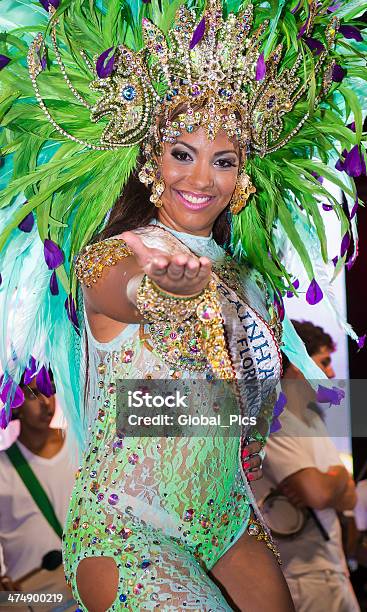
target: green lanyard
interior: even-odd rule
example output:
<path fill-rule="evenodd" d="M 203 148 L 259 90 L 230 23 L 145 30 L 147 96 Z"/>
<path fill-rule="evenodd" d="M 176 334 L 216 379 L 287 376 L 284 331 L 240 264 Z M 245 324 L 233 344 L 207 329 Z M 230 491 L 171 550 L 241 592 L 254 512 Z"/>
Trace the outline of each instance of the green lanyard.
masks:
<path fill-rule="evenodd" d="M 14 442 L 5 452 L 38 507 L 48 522 L 55 532 L 60 538 L 62 537 L 63 529 L 56 515 L 48 496 L 17 444 Z"/>

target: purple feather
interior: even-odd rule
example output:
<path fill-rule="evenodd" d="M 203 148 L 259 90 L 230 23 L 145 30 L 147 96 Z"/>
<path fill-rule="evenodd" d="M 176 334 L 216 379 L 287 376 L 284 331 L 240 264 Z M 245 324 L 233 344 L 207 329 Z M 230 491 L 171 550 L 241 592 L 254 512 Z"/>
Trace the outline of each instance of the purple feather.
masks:
<path fill-rule="evenodd" d="M 325 49 L 324 45 L 318 40 L 312 37 L 307 37 L 303 39 L 311 51 L 315 51 L 315 55 L 320 55 Z"/>
<path fill-rule="evenodd" d="M 279 419 L 275 418 L 274 418 L 271 423 L 269 432 L 271 433 L 269 434 L 275 433 L 281 429 L 282 427 L 281 423 L 280 423 Z"/>
<path fill-rule="evenodd" d="M 332 260 L 332 262 L 335 268 L 337 266 L 338 260 L 339 259 L 338 256 L 335 256 Z"/>
<path fill-rule="evenodd" d="M 76 330 L 80 329 L 79 328 L 79 324 L 74 300 L 70 293 L 70 295 L 66 298 L 65 305 L 65 306 L 67 313 L 67 315 L 70 321 L 73 325 Z"/>
<path fill-rule="evenodd" d="M 327 12 L 334 12 L 338 10 L 340 8 L 341 4 L 342 3 L 337 2 L 329 6 L 327 10 L 329 11 Z"/>
<path fill-rule="evenodd" d="M 355 133 L 356 131 L 356 129 L 355 122 L 353 122 L 347 125 L 347 126 L 349 129 Z"/>
<path fill-rule="evenodd" d="M 330 388 L 319 385 L 316 396 L 317 402 L 322 403 L 327 403 L 331 405 L 340 405 L 342 399 L 344 399 L 345 395 L 344 391 L 336 387 Z"/>
<path fill-rule="evenodd" d="M 31 356 L 28 367 L 25 369 L 24 376 L 24 384 L 28 385 L 31 382 L 35 375 L 37 371 L 37 364 L 35 358 Z"/>
<path fill-rule="evenodd" d="M 114 68 L 115 58 L 115 53 L 110 57 L 106 63 L 106 61 L 111 52 L 115 47 L 111 47 L 103 52 L 98 58 L 96 62 L 96 71 L 99 78 L 105 78 L 109 77 L 112 73 Z"/>
<path fill-rule="evenodd" d="M 348 153 L 347 149 L 344 149 L 342 153 L 340 158 L 335 165 L 335 168 L 339 171 L 344 171 L 344 169 L 345 159 Z"/>
<path fill-rule="evenodd" d="M 285 407 L 287 403 L 287 398 L 285 394 L 281 391 L 279 394 L 278 398 L 274 406 L 273 415 L 275 417 L 279 417 L 282 412 L 283 412 Z"/>
<path fill-rule="evenodd" d="M 349 219 L 352 220 L 356 214 L 358 209 L 359 204 L 358 197 L 359 196 L 357 196 L 353 207 L 348 216 L 349 216 Z"/>
<path fill-rule="evenodd" d="M 345 77 L 347 73 L 347 71 L 338 64 L 333 65 L 332 74 L 332 80 L 339 83 L 342 82 Z"/>
<path fill-rule="evenodd" d="M 44 255 L 46 263 L 49 269 L 53 270 L 61 265 L 64 261 L 64 255 L 61 249 L 52 240 L 46 239 L 44 242 Z"/>
<path fill-rule="evenodd" d="M 296 291 L 299 287 L 299 283 L 300 284 L 298 279 L 295 279 L 292 283 L 293 286 Z M 287 291 L 287 294 L 286 294 L 288 298 L 292 298 L 294 295 L 293 291 Z"/>
<path fill-rule="evenodd" d="M 364 335 L 359 337 L 358 340 L 358 346 L 360 349 L 364 347 L 367 336 L 366 334 Z"/>
<path fill-rule="evenodd" d="M 56 271 L 54 270 L 51 275 L 50 280 L 50 290 L 51 294 L 55 296 L 59 294 L 59 289 L 57 280 Z"/>
<path fill-rule="evenodd" d="M 36 377 L 36 384 L 38 389 L 43 395 L 47 397 L 51 397 L 54 393 L 54 389 L 47 368 L 43 365 Z"/>
<path fill-rule="evenodd" d="M 363 42 L 363 38 L 360 31 L 357 27 L 353 26 L 344 25 L 340 26 L 339 31 L 345 38 L 349 39 L 353 39 L 357 41 L 358 42 Z"/>
<path fill-rule="evenodd" d="M 0 54 L 0 70 L 1 70 L 6 67 L 11 60 L 10 59 L 10 58 L 4 55 Z"/>
<path fill-rule="evenodd" d="M 324 204 L 326 203 L 322 204 L 322 207 L 324 211 L 329 211 L 333 210 L 333 206 L 329 204 Z"/>
<path fill-rule="evenodd" d="M 3 386 L 4 376 L 3 374 L 0 379 L 0 389 L 1 387 L 0 397 L 1 401 L 5 404 L 10 400 L 10 408 L 17 408 L 24 403 L 24 395 L 22 389 L 14 381 L 9 375 L 4 385 Z"/>
<path fill-rule="evenodd" d="M 323 184 L 324 178 L 320 175 L 315 172 L 316 171 L 311 171 L 311 175 L 321 184 Z"/>
<path fill-rule="evenodd" d="M 189 47 L 190 51 L 191 50 L 203 39 L 205 33 L 206 25 L 205 17 L 203 17 L 194 31 L 193 34 Z"/>
<path fill-rule="evenodd" d="M 366 165 L 363 156 L 357 144 L 351 150 L 346 156 L 343 166 L 346 173 L 351 177 L 358 177 L 362 175 L 366 175 Z"/>
<path fill-rule="evenodd" d="M 298 11 L 301 5 L 302 1 L 303 0 L 299 0 L 298 4 L 291 10 L 291 13 L 294 14 Z"/>
<path fill-rule="evenodd" d="M 309 18 L 308 17 L 305 23 L 304 23 L 298 33 L 297 37 L 298 39 L 302 38 L 305 33 L 306 32 L 309 20 Z"/>
<path fill-rule="evenodd" d="M 261 81 L 265 78 L 266 72 L 266 65 L 264 57 L 264 53 L 261 53 L 259 56 L 256 67 L 256 81 Z"/>
<path fill-rule="evenodd" d="M 350 236 L 348 232 L 343 236 L 343 238 L 341 244 L 340 256 L 343 257 L 344 257 L 348 250 L 350 243 Z"/>
<path fill-rule="evenodd" d="M 57 9 L 60 4 L 60 0 L 39 0 L 40 3 L 46 11 L 48 11 L 50 6 L 51 6 L 56 9 Z"/>
<path fill-rule="evenodd" d="M 41 67 L 43 71 L 46 69 L 47 65 L 47 57 L 45 53 L 41 58 L 40 56 L 40 61 Z"/>
<path fill-rule="evenodd" d="M 2 429 L 6 429 L 9 423 L 11 418 L 11 414 L 9 415 L 7 415 L 5 408 L 3 408 L 0 413 L 0 428 Z"/>
<path fill-rule="evenodd" d="M 21 222 L 18 226 L 18 228 L 22 231 L 26 233 L 30 233 L 33 228 L 34 224 L 34 217 L 32 212 L 30 212 Z"/>
<path fill-rule="evenodd" d="M 323 293 L 320 287 L 316 281 L 317 280 L 313 279 L 310 284 L 308 289 L 306 293 L 306 301 L 311 305 L 315 305 L 320 302 L 323 298 Z"/>
<path fill-rule="evenodd" d="M 277 292 L 274 296 L 274 303 L 277 310 L 280 321 L 284 321 L 285 311 L 283 299 L 279 291 L 277 291 Z"/>
<path fill-rule="evenodd" d="M 0 273 L 0 287 L 2 283 L 2 276 Z"/>
<path fill-rule="evenodd" d="M 282 426 L 279 420 L 279 417 L 282 413 L 287 403 L 287 398 L 285 394 L 281 391 L 276 402 L 274 406 L 273 412 L 273 416 L 272 421 L 270 427 L 270 433 L 274 433 L 280 430 Z"/>

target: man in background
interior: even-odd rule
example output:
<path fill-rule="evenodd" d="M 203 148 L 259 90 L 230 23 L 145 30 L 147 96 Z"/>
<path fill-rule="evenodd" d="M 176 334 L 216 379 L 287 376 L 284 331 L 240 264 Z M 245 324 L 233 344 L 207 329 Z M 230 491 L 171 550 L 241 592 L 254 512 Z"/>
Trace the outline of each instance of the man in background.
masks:
<path fill-rule="evenodd" d="M 266 447 L 266 456 L 263 467 L 264 478 L 254 486 L 258 500 L 262 500 L 273 490 L 287 497 L 293 506 L 304 509 L 307 518 L 304 527 L 291 537 L 277 538 L 285 575 L 297 612 L 356 612 L 360 610 L 349 579 L 349 574 L 343 550 L 341 529 L 337 513 L 354 508 L 356 501 L 355 484 L 340 459 L 336 448 L 329 436 L 319 412 L 314 409 L 316 397 L 314 391 L 298 369 L 285 358 L 282 388 L 287 398 L 287 405 L 280 418 L 282 429 L 270 437 Z M 335 349 L 331 337 L 320 328 L 310 323 L 300 323 L 294 322 L 297 332 L 304 341 L 308 352 L 329 378 L 334 376 L 330 355 Z"/>
<path fill-rule="evenodd" d="M 0 451 L 0 542 L 2 562 L 0 569 L 0 590 L 17 590 L 19 581 L 26 575 L 42 567 L 51 570 L 61 564 L 61 533 L 67 510 L 74 481 L 74 468 L 70 462 L 63 430 L 50 427 L 55 411 L 55 391 L 48 397 L 39 391 L 34 377 L 28 384 L 21 385 L 24 396 L 24 404 L 13 413 L 13 418 L 18 418 L 20 423 L 20 434 L 13 446 L 12 458 L 21 463 L 27 463 L 44 491 L 54 517 L 54 527 L 46 518 L 15 467 L 6 450 Z"/>
<path fill-rule="evenodd" d="M 298 334 L 304 342 L 307 351 L 309 355 L 318 366 L 325 374 L 330 379 L 335 377 L 335 373 L 332 364 L 332 353 L 336 351 L 336 346 L 329 334 L 324 331 L 321 327 L 317 326 L 310 322 L 304 321 L 301 322 L 293 320 L 292 322 Z"/>

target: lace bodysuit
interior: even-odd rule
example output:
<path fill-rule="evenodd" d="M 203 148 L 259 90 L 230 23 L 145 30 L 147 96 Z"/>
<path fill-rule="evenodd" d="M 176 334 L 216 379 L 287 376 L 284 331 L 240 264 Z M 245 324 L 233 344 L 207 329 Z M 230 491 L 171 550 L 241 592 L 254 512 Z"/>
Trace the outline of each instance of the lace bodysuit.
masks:
<path fill-rule="evenodd" d="M 76 573 L 79 562 L 86 557 L 105 555 L 114 558 L 119 571 L 118 594 L 110 610 L 231 610 L 219 590 L 207 576 L 207 572 L 244 532 L 248 523 L 251 507 L 258 511 L 250 487 L 241 469 L 239 436 L 225 436 L 217 429 L 208 437 L 127 437 L 118 429 L 116 404 L 118 381 L 127 379 L 144 380 L 160 379 L 188 381 L 190 388 L 198 381 L 197 405 L 200 411 L 211 411 L 210 399 L 214 380 L 209 364 L 200 367 L 194 342 L 187 338 L 188 330 L 171 329 L 167 324 L 163 330 L 146 325 L 130 324 L 110 343 L 99 343 L 93 338 L 86 319 L 86 328 L 89 362 L 89 441 L 77 477 L 66 524 L 63 549 L 66 576 L 78 600 Z M 264 320 L 269 317 L 264 304 L 264 295 L 248 270 L 239 277 L 236 271 L 229 274 L 227 264 L 222 278 L 218 277 L 218 287 L 229 348 L 236 374 L 243 386 L 240 392 L 246 396 L 246 384 L 260 401 L 251 402 L 253 416 L 259 415 L 268 403 L 268 420 L 274 403 L 273 391 L 279 379 L 281 366 L 278 347 L 273 331 Z M 140 233 L 145 244 L 171 252 L 185 249 L 184 244 L 199 255 L 206 255 L 216 262 L 218 275 L 225 264 L 224 253 L 211 238 L 197 238 L 150 226 Z M 188 352 L 193 348 L 191 365 L 177 354 L 177 336 L 186 333 Z"/>

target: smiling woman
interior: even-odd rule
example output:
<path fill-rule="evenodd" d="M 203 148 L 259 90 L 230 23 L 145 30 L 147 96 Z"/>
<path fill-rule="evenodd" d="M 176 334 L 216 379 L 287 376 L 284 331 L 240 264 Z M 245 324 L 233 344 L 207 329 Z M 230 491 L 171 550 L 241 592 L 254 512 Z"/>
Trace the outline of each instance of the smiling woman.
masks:
<path fill-rule="evenodd" d="M 28 27 L 0 39 L 6 103 L 2 105 L 4 151 L 12 154 L 13 179 L 0 197 L 6 212 L 2 235 L 0 305 L 5 313 L 4 336 L 0 350 L 3 368 L 1 424 L 7 424 L 21 375 L 32 359 L 37 372 L 51 363 L 63 407 L 82 447 L 81 463 L 65 527 L 63 549 L 65 571 L 81 610 L 199 610 L 263 612 L 293 612 L 294 608 L 278 562 L 278 553 L 254 499 L 250 482 L 260 476 L 263 447 L 285 403 L 277 396 L 282 367 L 280 347 L 305 375 L 316 380 L 321 376 L 284 314 L 282 295 L 298 288 L 282 259 L 279 238 L 291 240 L 310 279 L 309 300 L 315 303 L 324 295 L 316 279 L 310 253 L 326 257 L 326 238 L 315 195 L 332 204 L 342 225 L 343 247 L 337 271 L 344 265 L 351 221 L 321 184 L 320 173 L 334 177 L 327 164 L 340 138 L 340 149 L 356 147 L 362 157 L 360 108 L 346 84 L 340 89 L 354 115 L 355 132 L 345 127 L 334 95 L 344 46 L 339 44 L 339 16 L 350 23 L 364 2 L 338 2 L 331 11 L 318 2 L 154 0 L 135 4 L 132 12 L 126 0 L 44 1 L 48 16 L 27 48 Z M 190 402 L 187 417 L 208 419 L 211 427 L 206 436 L 170 435 L 163 426 L 158 436 L 145 428 L 132 435 L 125 428 L 126 389 L 150 392 L 149 384 L 162 388 L 168 382 L 176 388 L 181 383 Z M 226 436 L 216 415 L 230 408 L 243 426 Z M 350 74 L 362 74 L 360 53 L 349 47 Z M 24 306 L 13 319 L 8 312 L 14 295 Z M 354 186 L 346 178 L 345 191 L 356 207 Z M 31 82 L 23 78 L 26 53 Z"/>

